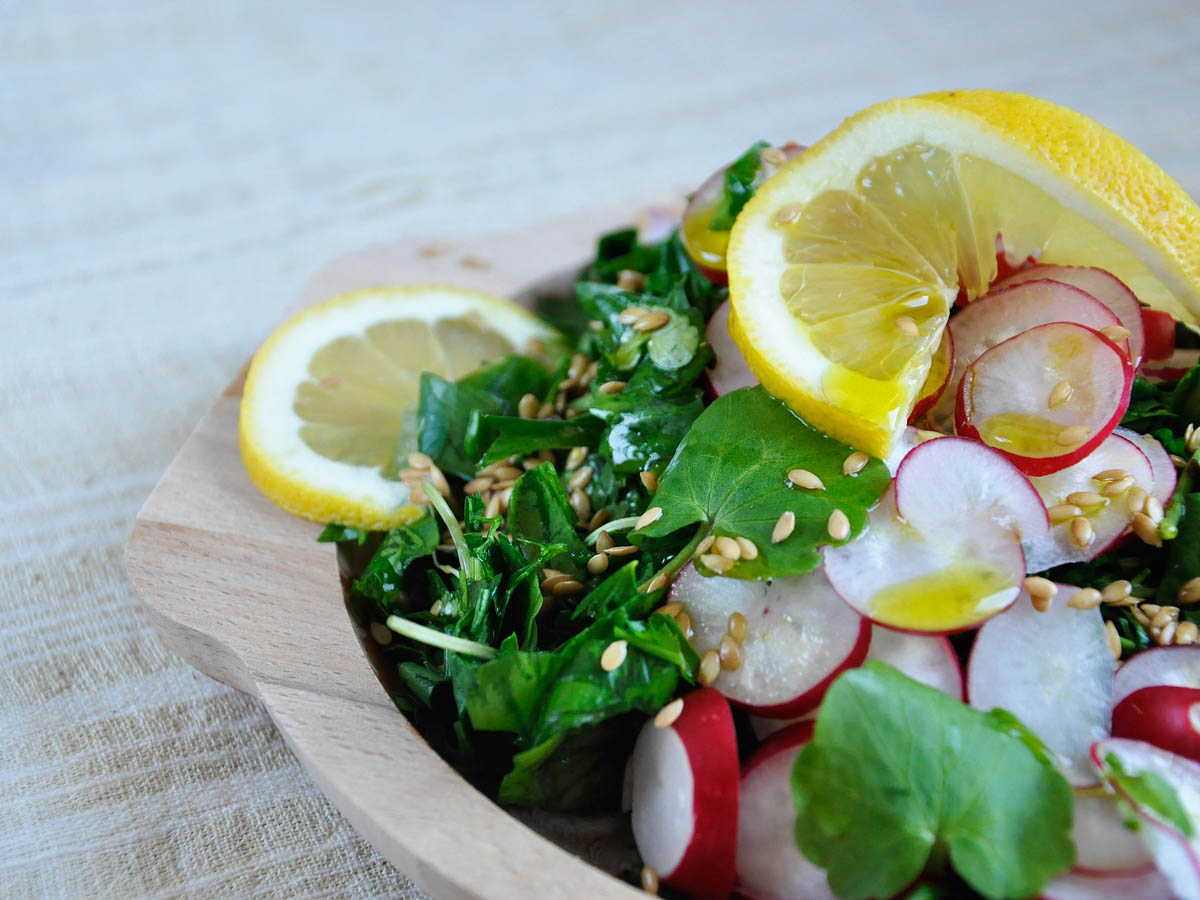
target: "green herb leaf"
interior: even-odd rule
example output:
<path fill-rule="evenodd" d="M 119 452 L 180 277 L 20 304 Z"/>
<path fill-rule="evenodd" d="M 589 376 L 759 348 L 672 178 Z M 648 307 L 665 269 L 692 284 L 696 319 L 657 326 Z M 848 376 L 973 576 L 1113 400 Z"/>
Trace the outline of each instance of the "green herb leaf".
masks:
<path fill-rule="evenodd" d="M 1075 854 L 1069 835 L 1074 798 L 1066 780 L 1002 722 L 909 679 L 883 663 L 870 662 L 839 677 L 825 697 L 812 741 L 798 754 L 792 778 L 797 809 L 796 840 L 803 854 L 826 870 L 832 891 L 845 898 L 891 897 L 913 881 L 931 863 L 947 860 L 974 889 L 992 899 L 1036 896 L 1050 878 L 1070 868 Z"/>
<path fill-rule="evenodd" d="M 507 528 L 511 534 L 521 535 L 524 540 L 541 544 L 558 545 L 566 549 L 549 559 L 549 565 L 563 572 L 578 576 L 584 575 L 590 553 L 575 528 L 577 516 L 568 501 L 555 468 L 549 463 L 544 463 L 522 474 L 514 486 L 507 515 Z"/>
<path fill-rule="evenodd" d="M 696 389 L 666 397 L 657 395 L 649 388 L 632 382 L 622 393 L 604 395 L 596 394 L 587 407 L 589 414 L 607 425 L 599 445 L 601 455 L 610 457 L 615 471 L 622 474 L 634 473 L 649 469 L 657 471 L 663 468 L 675 453 L 681 441 L 703 410 L 700 392 Z"/>
<path fill-rule="evenodd" d="M 318 542 L 355 542 L 360 546 L 366 542 L 370 536 L 370 532 L 362 529 L 358 529 L 333 523 L 328 523 L 317 538 Z"/>
<path fill-rule="evenodd" d="M 661 478 L 653 503 L 665 511 L 660 519 L 639 533 L 658 538 L 697 522 L 717 535 L 745 536 L 759 547 L 759 558 L 740 562 L 727 574 L 744 578 L 803 574 L 821 562 L 817 547 L 830 542 L 826 524 L 835 508 L 847 514 L 854 535 L 864 527 L 868 511 L 891 480 L 884 464 L 874 458 L 856 476 L 844 476 L 841 467 L 851 449 L 811 428 L 759 386 L 724 395 L 708 407 L 693 424 Z M 827 489 L 815 492 L 793 487 L 786 474 L 799 466 L 820 476 Z M 797 516 L 794 534 L 778 544 L 771 544 L 771 534 L 780 516 L 789 509 Z"/>
<path fill-rule="evenodd" d="M 381 609 L 389 611 L 399 595 L 406 570 L 416 560 L 431 555 L 439 542 L 439 529 L 436 521 L 431 515 L 424 515 L 411 523 L 389 530 L 360 578 L 355 582 L 354 589 L 364 595 L 380 602 Z"/>
<path fill-rule="evenodd" d="M 1158 602 L 1163 605 L 1174 605 L 1178 603 L 1178 592 L 1184 583 L 1200 575 L 1200 493 L 1188 493 L 1176 497 L 1173 503 L 1172 513 L 1180 512 L 1173 505 L 1182 503 L 1182 511 L 1179 518 L 1177 536 L 1167 543 L 1166 563 L 1158 591 Z"/>
<path fill-rule="evenodd" d="M 1187 372 L 1177 384 L 1172 392 L 1171 403 L 1172 408 L 1185 422 L 1190 423 L 1200 421 L 1200 364 Z"/>
<path fill-rule="evenodd" d="M 639 721 L 632 716 L 620 716 L 594 725 L 558 733 L 541 744 L 513 756 L 513 768 L 499 784 L 498 799 L 501 803 L 566 812 L 587 810 L 612 805 L 619 796 L 624 773 L 624 763 L 632 750 Z"/>
<path fill-rule="evenodd" d="M 1171 825 L 1190 840 L 1195 832 L 1193 824 L 1174 787 L 1157 772 L 1145 771 L 1135 774 L 1127 773 L 1116 754 L 1110 753 L 1105 759 L 1106 768 L 1102 775 L 1104 779 L 1141 807 L 1149 810 L 1165 822 Z"/>
<path fill-rule="evenodd" d="M 760 152 L 770 146 L 765 140 L 753 143 L 739 158 L 729 165 L 724 174 L 723 190 L 708 228 L 715 231 L 727 231 L 731 229 L 737 216 L 755 192 L 756 187 L 755 182 L 761 165 Z"/>
<path fill-rule="evenodd" d="M 514 416 L 483 415 L 478 431 L 483 435 L 495 435 L 480 461 L 483 466 L 514 456 L 526 456 L 544 449 L 568 449 L 575 446 L 596 447 L 605 427 L 597 419 L 587 416 L 578 416 L 570 420 L 550 419 L 525 419 Z"/>

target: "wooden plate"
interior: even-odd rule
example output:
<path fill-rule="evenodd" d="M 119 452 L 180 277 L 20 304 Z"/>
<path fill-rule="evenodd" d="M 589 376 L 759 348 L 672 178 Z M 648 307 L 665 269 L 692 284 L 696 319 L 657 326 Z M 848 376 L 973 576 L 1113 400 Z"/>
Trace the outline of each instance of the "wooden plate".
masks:
<path fill-rule="evenodd" d="M 615 870 L 631 860 L 612 855 L 611 822 L 538 815 L 520 821 L 469 785 L 425 744 L 384 692 L 361 649 L 342 601 L 333 545 L 316 543 L 319 526 L 282 513 L 253 487 L 242 468 L 236 437 L 241 378 L 226 390 L 185 443 L 137 517 L 125 550 L 128 574 L 163 639 L 194 666 L 217 679 L 259 697 L 298 758 L 344 815 L 384 856 L 435 896 L 468 898 L 543 897 L 635 898 L 644 895 L 562 847 L 560 843 Z M 413 241 L 371 248 L 340 259 L 317 276 L 299 298 L 302 306 L 354 288 L 439 280 L 510 296 L 528 296 L 530 286 L 571 261 L 589 259 L 597 233 L 630 217 L 595 215 L 546 223 L 522 231 L 441 242 Z"/>

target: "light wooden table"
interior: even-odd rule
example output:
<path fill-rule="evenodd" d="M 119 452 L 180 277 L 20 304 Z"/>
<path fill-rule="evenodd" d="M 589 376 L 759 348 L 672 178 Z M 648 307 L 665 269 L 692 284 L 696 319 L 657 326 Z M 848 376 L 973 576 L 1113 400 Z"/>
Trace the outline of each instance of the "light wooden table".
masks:
<path fill-rule="evenodd" d="M 811 140 L 869 101 L 938 88 L 987 86 L 1036 92 L 1094 116 L 1138 144 L 1193 192 L 1200 195 L 1200 13 L 1193 2 L 951 4 L 853 3 L 267 3 L 260 0 L 17 3 L 0 1 L 0 886 L 13 895 L 406 896 L 406 882 L 357 838 L 301 773 L 256 703 L 193 672 L 156 642 L 123 578 L 119 552 L 133 515 L 192 425 L 318 267 L 343 251 L 409 235 L 499 229 L 592 207 L 634 206 L 701 178 L 755 138 Z"/>

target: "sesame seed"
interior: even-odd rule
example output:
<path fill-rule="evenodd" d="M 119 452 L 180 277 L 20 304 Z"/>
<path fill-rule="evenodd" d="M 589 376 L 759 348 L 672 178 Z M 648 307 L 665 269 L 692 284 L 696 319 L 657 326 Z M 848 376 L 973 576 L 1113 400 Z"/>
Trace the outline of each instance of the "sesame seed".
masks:
<path fill-rule="evenodd" d="M 658 608 L 656 612 L 670 617 L 674 617 L 683 610 L 683 603 L 676 601 L 671 601 Z"/>
<path fill-rule="evenodd" d="M 726 572 L 733 567 L 734 561 L 722 555 L 721 554 L 703 554 L 699 559 L 704 566 L 715 573 L 722 574 Z"/>
<path fill-rule="evenodd" d="M 1058 591 L 1057 585 L 1048 579 L 1038 576 L 1032 576 L 1025 579 L 1023 585 L 1025 590 L 1030 594 L 1035 608 L 1043 613 L 1049 609 L 1052 601 Z"/>
<path fill-rule="evenodd" d="M 898 316 L 894 321 L 894 325 L 897 330 L 906 336 L 911 337 L 918 337 L 920 332 L 917 324 L 910 316 Z"/>
<path fill-rule="evenodd" d="M 762 162 L 778 167 L 784 165 L 789 160 L 786 154 L 782 149 L 775 147 L 767 147 L 760 151 L 759 155 Z"/>
<path fill-rule="evenodd" d="M 1131 475 L 1118 480 L 1109 482 L 1102 487 L 1100 493 L 1104 496 L 1110 498 L 1114 498 L 1119 496 L 1132 488 L 1135 482 L 1135 478 Z"/>
<path fill-rule="evenodd" d="M 1195 644 L 1200 636 L 1200 629 L 1194 622 L 1188 621 L 1181 621 L 1178 625 L 1175 634 L 1174 643 L 1178 645 L 1188 645 Z"/>
<path fill-rule="evenodd" d="M 533 393 L 526 393 L 520 400 L 518 404 L 518 414 L 520 418 L 527 419 L 532 419 L 536 417 L 541 407 L 540 401 Z"/>
<path fill-rule="evenodd" d="M 603 383 L 598 390 L 601 395 L 610 395 L 622 392 L 625 388 L 627 382 L 621 381 L 614 380 Z"/>
<path fill-rule="evenodd" d="M 1071 399 L 1074 390 L 1072 385 L 1069 381 L 1063 380 L 1054 385 L 1048 397 L 1047 405 L 1048 409 L 1053 410 L 1065 405 Z"/>
<path fill-rule="evenodd" d="M 624 661 L 627 655 L 628 643 L 624 640 L 615 640 L 606 647 L 601 656 L 600 663 L 602 669 L 607 672 L 615 671 Z"/>
<path fill-rule="evenodd" d="M 1146 544 L 1159 548 L 1163 546 L 1162 538 L 1157 527 L 1151 518 L 1143 513 L 1138 513 L 1133 518 L 1131 522 L 1132 531 Z"/>
<path fill-rule="evenodd" d="M 741 558 L 748 560 L 752 560 L 757 558 L 759 554 L 758 547 L 749 539 L 743 536 L 735 538 L 741 550 Z"/>
<path fill-rule="evenodd" d="M 1179 624 L 1177 620 L 1172 620 L 1163 625 L 1159 633 L 1156 637 L 1156 642 L 1161 646 L 1168 646 L 1173 643 Z"/>
<path fill-rule="evenodd" d="M 371 637 L 377 644 L 386 646 L 391 643 L 393 637 L 393 633 L 387 626 L 380 622 L 371 622 L 369 629 Z"/>
<path fill-rule="evenodd" d="M 1067 495 L 1066 502 L 1076 506 L 1085 508 L 1090 507 L 1100 507 L 1106 505 L 1107 501 L 1105 497 L 1098 493 L 1089 491 L 1077 491 Z"/>
<path fill-rule="evenodd" d="M 1083 443 L 1091 433 L 1091 429 L 1085 426 L 1079 425 L 1064 427 L 1059 433 L 1056 440 L 1057 444 L 1066 447 L 1074 447 Z"/>
<path fill-rule="evenodd" d="M 693 557 L 697 557 L 708 552 L 715 542 L 715 536 L 712 535 L 708 535 L 698 544 L 693 554 Z"/>
<path fill-rule="evenodd" d="M 592 507 L 590 499 L 586 493 L 582 490 L 577 488 L 571 491 L 569 497 L 569 502 L 572 508 L 575 512 L 579 521 L 585 523 L 590 520 L 592 513 Z"/>
<path fill-rule="evenodd" d="M 829 517 L 827 524 L 827 530 L 830 537 L 835 541 L 844 541 L 849 537 L 851 530 L 851 526 L 847 516 L 841 509 L 835 509 Z"/>
<path fill-rule="evenodd" d="M 1180 588 L 1177 595 L 1177 600 L 1180 604 L 1189 605 L 1200 601 L 1200 577 L 1194 577 L 1183 584 Z"/>
<path fill-rule="evenodd" d="M 597 537 L 596 544 L 596 549 L 599 551 L 606 551 L 610 549 L 614 546 L 614 540 L 610 533 L 606 531 L 602 531 Z"/>
<path fill-rule="evenodd" d="M 555 583 L 552 589 L 553 593 L 556 597 L 566 597 L 575 595 L 583 591 L 584 585 L 579 581 L 571 577 Z"/>
<path fill-rule="evenodd" d="M 494 483 L 494 479 L 490 476 L 485 475 L 469 481 L 464 487 L 464 493 L 468 495 L 473 495 L 478 494 L 487 489 Z"/>
<path fill-rule="evenodd" d="M 861 471 L 867 464 L 870 458 L 866 453 L 860 451 L 856 451 L 848 456 L 844 461 L 842 466 L 843 474 L 850 476 L 854 475 Z"/>
<path fill-rule="evenodd" d="M 1126 507 L 1128 512 L 1131 516 L 1140 512 L 1145 511 L 1145 506 L 1149 497 L 1146 491 L 1140 487 L 1134 486 L 1130 491 L 1126 498 Z"/>
<path fill-rule="evenodd" d="M 1084 610 L 1096 608 L 1102 600 L 1101 592 L 1093 588 L 1084 588 L 1073 594 L 1066 603 L 1071 608 Z"/>
<path fill-rule="evenodd" d="M 1121 644 L 1119 635 L 1112 621 L 1106 622 L 1106 632 L 1110 649 L 1115 659 L 1120 659 L 1121 655 Z"/>
<path fill-rule="evenodd" d="M 576 470 L 569 479 L 567 486 L 569 490 L 581 490 L 586 488 L 592 480 L 594 473 L 593 467 L 589 465 Z"/>
<path fill-rule="evenodd" d="M 669 585 L 669 576 L 664 572 L 660 572 L 652 578 L 645 591 L 649 593 L 664 589 Z"/>
<path fill-rule="evenodd" d="M 1111 325 L 1100 329 L 1100 333 L 1111 341 L 1116 342 L 1126 340 L 1130 337 L 1132 333 L 1129 329 L 1119 325 Z"/>
<path fill-rule="evenodd" d="M 800 206 L 793 204 L 789 204 L 780 208 L 775 214 L 775 221 L 780 224 L 785 224 L 795 220 L 799 214 L 800 210 Z"/>
<path fill-rule="evenodd" d="M 796 521 L 795 513 L 791 509 L 781 514 L 773 529 L 771 539 L 772 544 L 777 544 L 784 540 L 791 535 L 794 530 Z"/>
<path fill-rule="evenodd" d="M 1157 497 L 1151 496 L 1147 496 L 1143 506 L 1143 513 L 1157 526 L 1164 519 L 1165 511 L 1162 503 Z"/>
<path fill-rule="evenodd" d="M 640 333 L 646 333 L 658 330 L 669 323 L 671 318 L 668 313 L 660 311 L 654 311 L 648 313 L 642 317 L 632 325 L 634 331 Z"/>
<path fill-rule="evenodd" d="M 797 468 L 789 471 L 787 475 L 790 482 L 798 487 L 813 490 L 824 490 L 825 486 L 820 478 L 810 471 L 802 468 Z"/>
<path fill-rule="evenodd" d="M 735 539 L 725 536 L 720 536 L 716 538 L 714 546 L 717 553 L 731 560 L 735 561 L 741 559 L 741 547 Z"/>
<path fill-rule="evenodd" d="M 629 307 L 621 311 L 618 315 L 618 321 L 620 324 L 633 325 L 642 319 L 642 317 L 651 311 L 643 307 L 636 306 L 634 307 Z"/>
<path fill-rule="evenodd" d="M 729 616 L 727 628 L 728 633 L 740 646 L 746 637 L 747 622 L 744 615 L 740 612 L 734 612 Z"/>
<path fill-rule="evenodd" d="M 720 672 L 720 659 L 718 651 L 709 649 L 701 658 L 697 678 L 698 682 L 703 686 L 709 686 L 715 681 Z"/>
<path fill-rule="evenodd" d="M 646 490 L 651 493 L 657 492 L 659 484 L 658 476 L 653 471 L 647 470 L 639 472 L 639 479 Z"/>
<path fill-rule="evenodd" d="M 1130 473 L 1126 470 L 1118 468 L 1105 470 L 1095 475 L 1092 480 L 1099 482 L 1109 482 L 1118 481 L 1129 476 Z"/>
<path fill-rule="evenodd" d="M 719 657 L 721 668 L 728 671 L 737 670 L 741 665 L 741 658 L 739 644 L 728 632 L 721 639 L 719 647 Z"/>
<path fill-rule="evenodd" d="M 655 716 L 653 722 L 655 727 L 661 729 L 670 727 L 679 717 L 683 709 L 684 702 L 682 698 L 676 698 L 663 706 Z"/>
<path fill-rule="evenodd" d="M 691 639 L 694 635 L 690 615 L 685 611 L 681 611 L 674 617 L 679 628 L 686 638 Z"/>
<path fill-rule="evenodd" d="M 627 556 L 638 552 L 640 548 L 635 545 L 624 545 L 620 546 L 611 546 L 606 552 L 611 556 Z"/>
<path fill-rule="evenodd" d="M 659 878 L 656 870 L 652 867 L 647 865 L 642 868 L 640 876 L 640 881 L 642 890 L 647 893 L 653 895 L 657 895 L 659 890 Z"/>
<path fill-rule="evenodd" d="M 1070 520 L 1069 526 L 1071 539 L 1074 544 L 1081 549 L 1086 548 L 1094 541 L 1095 535 L 1093 527 L 1087 519 L 1081 516 L 1077 516 Z"/>
<path fill-rule="evenodd" d="M 634 531 L 639 531 L 648 527 L 663 517 L 663 508 L 656 506 L 649 508 L 643 512 L 636 522 Z"/>
<path fill-rule="evenodd" d="M 1082 509 L 1074 504 L 1059 504 L 1049 508 L 1047 511 L 1051 525 L 1061 525 L 1082 514 Z"/>
<path fill-rule="evenodd" d="M 1118 604 L 1130 597 L 1132 590 L 1132 584 L 1127 580 L 1122 579 L 1110 583 L 1101 590 L 1101 596 L 1103 601 L 1108 604 Z"/>
<path fill-rule="evenodd" d="M 596 575 L 602 574 L 608 569 L 609 563 L 609 558 L 607 554 L 603 552 L 598 552 L 589 558 L 587 564 L 587 568 L 590 573 Z"/>

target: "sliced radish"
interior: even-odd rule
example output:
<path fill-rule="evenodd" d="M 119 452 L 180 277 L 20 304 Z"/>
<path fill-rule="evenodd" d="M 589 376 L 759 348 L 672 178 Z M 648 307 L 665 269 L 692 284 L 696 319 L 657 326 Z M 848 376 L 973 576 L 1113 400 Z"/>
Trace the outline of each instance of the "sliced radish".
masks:
<path fill-rule="evenodd" d="M 1076 789 L 1074 793 L 1074 823 L 1071 837 L 1076 849 L 1075 873 L 1100 876 L 1126 875 L 1153 870 L 1153 860 L 1148 850 L 1126 823 L 1125 816 L 1113 796 L 1101 788 Z"/>
<path fill-rule="evenodd" d="M 706 336 L 715 354 L 715 364 L 706 374 L 714 398 L 742 388 L 757 385 L 759 381 L 750 371 L 741 352 L 729 334 L 728 319 L 732 304 L 727 300 L 715 309 L 706 329 Z"/>
<path fill-rule="evenodd" d="M 1112 736 L 1145 741 L 1163 749 L 1195 761 L 1200 761 L 1200 689 L 1190 687 L 1158 685 L 1142 688 L 1126 696 L 1113 709 Z"/>
<path fill-rule="evenodd" d="M 1152 871 L 1140 874 L 1121 876 L 1092 876 L 1074 873 L 1052 879 L 1042 891 L 1042 900 L 1175 900 L 1170 885 L 1160 873 Z"/>
<path fill-rule="evenodd" d="M 1097 742 L 1091 749 L 1092 763 L 1105 781 L 1134 811 L 1143 827 L 1139 832 L 1160 871 L 1169 883 L 1175 895 L 1186 900 L 1200 900 L 1200 811 L 1200 765 L 1144 742 L 1117 738 Z M 1123 772 L 1130 775 L 1153 772 L 1170 784 L 1193 826 L 1193 836 L 1191 840 L 1176 827 L 1123 788 L 1122 784 L 1111 776 L 1110 755 L 1118 761 Z"/>
<path fill-rule="evenodd" d="M 761 746 L 745 765 L 741 785 L 737 854 L 737 882 L 739 894 L 757 900 L 837 900 L 828 885 L 825 873 L 806 859 L 797 847 L 795 833 L 796 809 L 791 786 L 791 772 L 796 756 L 812 736 L 812 722 L 803 722 L 779 731 Z"/>
<path fill-rule="evenodd" d="M 1141 308 L 1141 315 L 1145 336 L 1144 361 L 1161 361 L 1169 359 L 1175 353 L 1176 321 L 1169 313 L 1148 308 Z"/>
<path fill-rule="evenodd" d="M 1200 350 L 1192 349 L 1182 349 L 1174 352 L 1169 358 L 1165 360 L 1143 365 L 1141 374 L 1152 382 L 1164 382 L 1177 380 L 1181 378 L 1200 362 Z"/>
<path fill-rule="evenodd" d="M 931 367 L 916 403 L 909 417 L 909 424 L 919 422 L 934 406 L 946 390 L 954 365 L 954 341 L 950 330 L 946 328 L 943 332 L 941 341 L 932 358 Z"/>
<path fill-rule="evenodd" d="M 900 465 L 910 452 L 932 437 L 925 437 L 931 434 L 909 425 L 901 433 L 893 445 L 890 455 L 884 462 L 890 474 L 894 477 L 898 471 Z"/>
<path fill-rule="evenodd" d="M 869 514 L 867 531 L 852 543 L 825 549 L 825 570 L 833 587 L 851 608 L 880 625 L 904 631 L 945 634 L 971 628 L 1006 608 L 1017 598 L 1025 571 L 1024 555 L 1015 536 L 1004 537 L 986 528 L 977 533 L 971 528 L 925 536 L 897 515 L 894 482 Z"/>
<path fill-rule="evenodd" d="M 1121 435 L 1112 434 L 1084 460 L 1053 474 L 1032 478 L 1031 482 L 1047 507 L 1056 510 L 1056 522 L 1047 534 L 1024 542 L 1028 572 L 1040 572 L 1058 565 L 1089 560 L 1111 549 L 1124 538 L 1134 513 L 1129 506 L 1130 492 L 1137 488 L 1152 494 L 1155 483 L 1153 469 L 1145 454 L 1131 441 Z M 1096 494 L 1112 483 L 1097 480 L 1096 475 L 1118 471 L 1128 472 L 1134 482 L 1122 492 L 1110 497 L 1101 496 L 1102 504 L 1075 507 L 1091 526 L 1092 538 L 1083 545 L 1073 537 L 1071 519 L 1058 512 L 1074 505 L 1068 498 L 1078 499 L 1077 494 Z"/>
<path fill-rule="evenodd" d="M 1055 755 L 1066 777 L 1075 786 L 1086 786 L 1096 782 L 1087 757 L 1092 743 L 1109 735 L 1114 663 L 1100 609 L 1078 610 L 1067 606 L 1065 600 L 1078 589 L 1069 585 L 1058 585 L 1058 598 L 1045 613 L 1035 609 L 1028 594 L 1024 592 L 1012 608 L 986 623 L 980 630 L 973 645 L 967 667 L 967 691 L 970 705 L 983 711 L 1001 707 L 1016 716 L 1040 738 Z"/>
<path fill-rule="evenodd" d="M 1121 666 L 1114 677 L 1113 694 L 1114 704 L 1120 704 L 1126 697 L 1143 688 L 1161 685 L 1194 688 L 1200 688 L 1200 646 L 1178 646 L 1151 649 L 1139 653 Z"/>
<path fill-rule="evenodd" d="M 653 719 L 645 724 L 634 748 L 632 768 L 632 826 L 637 848 L 645 864 L 656 870 L 661 880 L 689 895 L 700 898 L 726 898 L 734 885 L 739 803 L 739 772 L 735 728 L 728 704 L 718 691 L 702 688 L 685 695 L 678 717 L 666 727 L 658 727 Z"/>
<path fill-rule="evenodd" d="M 981 441 L 1008 456 L 1023 472 L 1032 475 L 1048 475 L 1082 460 L 1114 430 L 1129 404 L 1133 370 L 1124 354 L 1109 340 L 1090 328 L 1062 321 L 1041 326 L 1018 334 L 981 355 L 965 372 L 959 386 L 955 418 L 958 433 Z"/>
<path fill-rule="evenodd" d="M 950 318 L 948 326 L 954 340 L 955 358 L 949 388 L 930 412 L 928 419 L 936 430 L 947 432 L 953 430 L 957 388 L 965 370 L 987 350 L 1028 329 L 1054 322 L 1073 322 L 1098 330 L 1120 323 L 1116 315 L 1096 299 L 1076 288 L 1056 282 L 1043 280 L 1028 282 L 990 293 L 970 304 Z"/>
<path fill-rule="evenodd" d="M 738 652 L 741 665 L 721 673 L 714 686 L 733 702 L 763 717 L 792 718 L 816 707 L 833 679 L 845 669 L 862 664 L 870 641 L 870 624 L 844 605 L 821 570 L 802 576 L 776 578 L 755 582 L 732 578 L 703 576 L 691 565 L 682 571 L 671 589 L 671 599 L 682 603 L 695 633 L 691 642 L 699 654 L 718 649 L 728 633 L 730 617 L 739 612 L 746 620 L 746 633 Z"/>
<path fill-rule="evenodd" d="M 1114 433 L 1130 441 L 1144 453 L 1153 471 L 1153 486 L 1142 485 L 1150 494 L 1166 505 L 1173 495 L 1177 482 L 1177 471 L 1167 450 L 1157 439 L 1150 435 L 1144 435 L 1123 427 L 1114 428 Z"/>
<path fill-rule="evenodd" d="M 1135 367 L 1145 355 L 1146 339 L 1143 318 L 1143 308 L 1134 294 L 1119 278 L 1100 268 L 1050 265 L 1039 265 L 1012 275 L 995 286 L 995 290 L 1034 280 L 1048 279 L 1075 287 L 1087 293 L 1111 310 L 1130 333 L 1128 340 L 1128 352 Z"/>
<path fill-rule="evenodd" d="M 965 438 L 947 437 L 926 441 L 907 455 L 895 475 L 896 508 L 907 523 L 925 536 L 960 533 L 967 522 L 975 533 L 984 525 L 1023 541 L 1048 533 L 1049 524 L 1045 507 L 1030 481 L 1002 453 Z"/>

